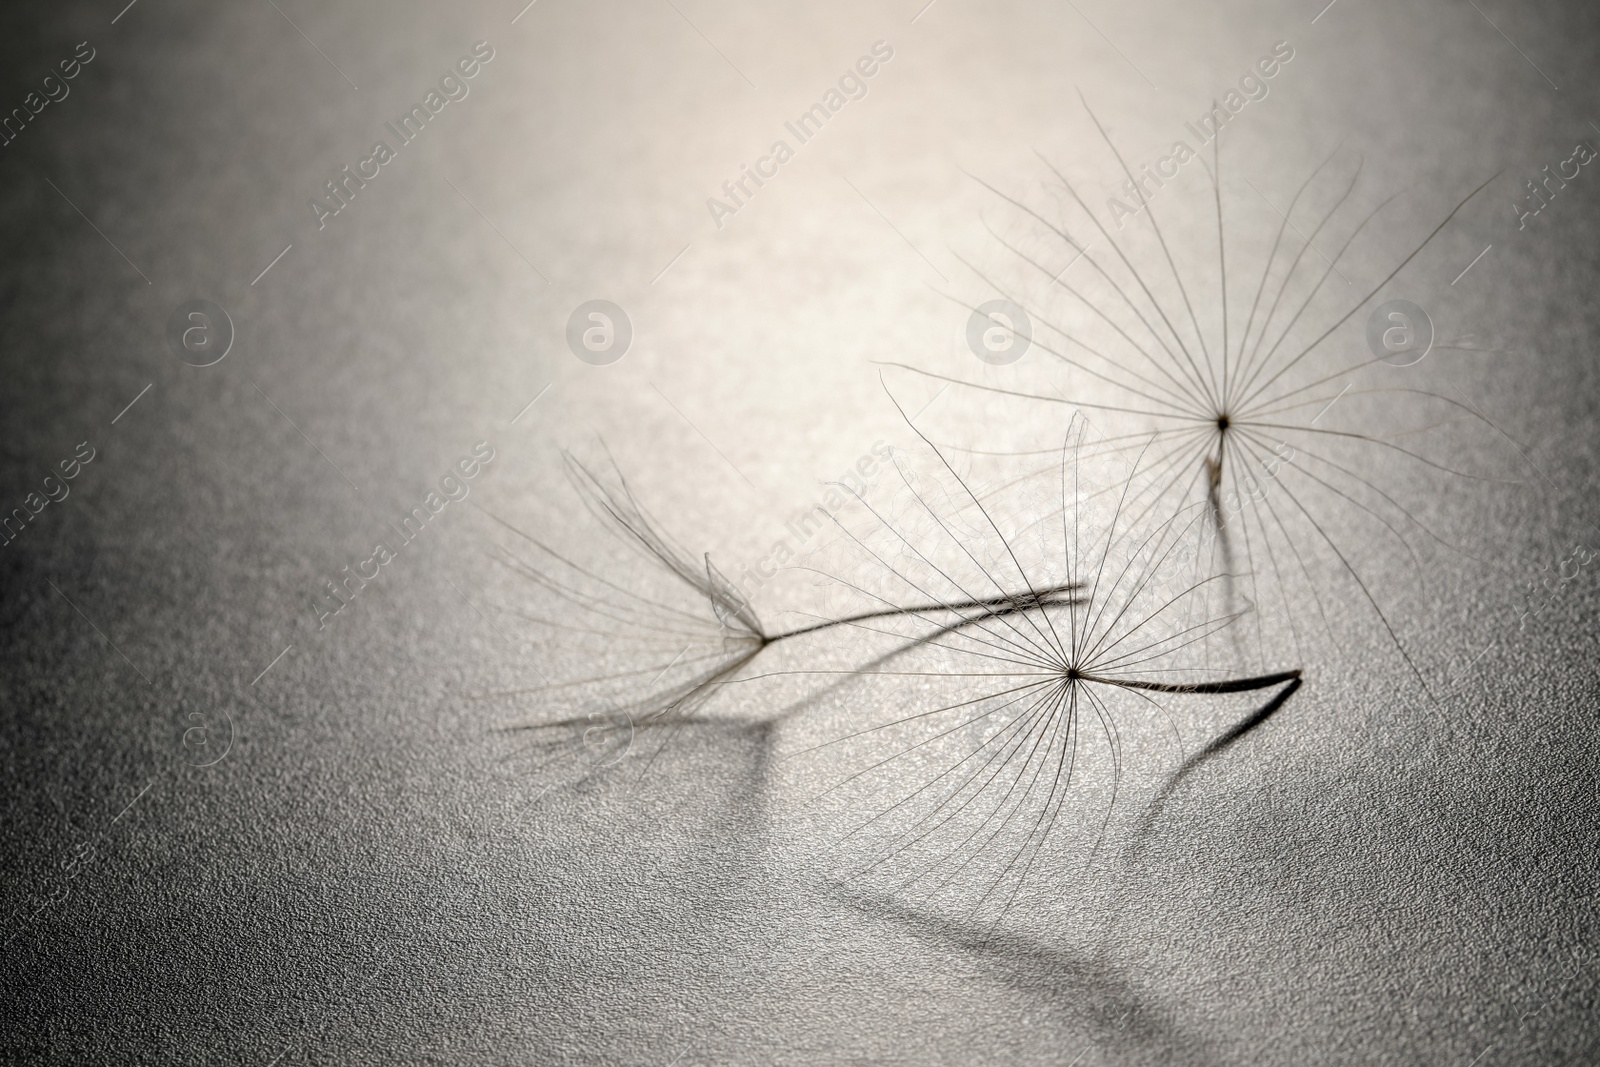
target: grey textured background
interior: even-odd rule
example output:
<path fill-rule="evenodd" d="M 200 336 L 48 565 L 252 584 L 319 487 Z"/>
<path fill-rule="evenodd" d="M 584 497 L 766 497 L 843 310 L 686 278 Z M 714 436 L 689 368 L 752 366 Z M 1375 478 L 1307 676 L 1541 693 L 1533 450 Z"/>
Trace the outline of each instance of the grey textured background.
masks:
<path fill-rule="evenodd" d="M 1594 547 L 1600 179 L 1588 171 L 1522 233 L 1508 205 L 1519 184 L 1596 132 L 1600 12 L 1587 2 L 1292 2 L 897 4 L 576 3 L 463 3 L 180 2 L 9 4 L 0 15 L 0 105 L 11 108 L 84 38 L 98 56 L 0 157 L 0 505 L 9 511 L 84 439 L 98 457 L 1 556 L 0 755 L 5 803 L 0 1060 L 69 1063 L 1438 1063 L 1592 1063 L 1598 1059 L 1596 571 L 1586 570 L 1522 628 L 1520 588 L 1581 540 Z M 1270 726 L 1189 782 L 1142 849 L 1082 874 L 989 933 L 958 915 L 844 892 L 827 882 L 826 835 L 771 758 L 786 736 L 756 693 L 728 695 L 725 720 L 689 730 L 642 782 L 619 773 L 582 783 L 508 769 L 495 728 L 539 709 L 472 695 L 524 684 L 559 651 L 504 615 L 520 595 L 486 556 L 491 524 L 454 504 L 351 607 L 320 632 L 307 601 L 478 440 L 498 450 L 470 499 L 518 523 L 582 534 L 551 488 L 555 447 L 604 437 L 685 541 L 732 561 L 755 560 L 794 512 L 876 440 L 906 437 L 868 360 L 897 359 L 962 371 L 959 255 L 985 256 L 987 198 L 961 171 L 1019 190 L 1042 187 L 1035 147 L 1111 187 L 1073 92 L 1079 87 L 1141 160 L 1281 38 L 1298 57 L 1239 121 L 1238 165 L 1281 199 L 1339 139 L 1365 156 L 1377 188 L 1412 190 L 1409 220 L 1435 218 L 1478 180 L 1505 173 L 1423 256 L 1398 290 L 1483 350 L 1423 369 L 1478 400 L 1528 452 L 1521 492 L 1414 486 L 1495 569 L 1449 559 L 1385 585 L 1406 640 L 1446 698 L 1430 706 L 1359 619 Z M 722 230 L 703 202 L 880 37 L 897 50 L 870 87 Z M 480 38 L 497 51 L 470 90 L 319 233 L 304 204 Z M 570 308 L 597 296 L 627 307 L 637 338 L 622 363 L 589 368 L 563 348 Z M 170 310 L 199 296 L 228 308 L 238 340 L 216 367 L 184 366 L 162 340 Z"/>

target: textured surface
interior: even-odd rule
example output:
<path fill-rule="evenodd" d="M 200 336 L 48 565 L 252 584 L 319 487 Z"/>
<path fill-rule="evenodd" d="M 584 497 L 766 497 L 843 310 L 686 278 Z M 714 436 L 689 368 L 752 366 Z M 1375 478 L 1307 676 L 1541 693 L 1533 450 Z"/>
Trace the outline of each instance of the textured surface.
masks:
<path fill-rule="evenodd" d="M 200 3 L 10 4 L 0 16 L 0 105 L 16 106 L 85 38 L 96 56 L 0 155 L 0 507 L 15 508 L 84 440 L 96 458 L 0 555 L 0 790 L 4 790 L 0 1058 L 8 1062 L 197 1063 L 1592 1063 L 1600 1059 L 1598 571 L 1586 568 L 1525 619 L 1524 587 L 1582 543 L 1594 548 L 1600 178 L 1586 171 L 1521 232 L 1509 202 L 1600 117 L 1600 17 L 1589 3 L 1313 3 L 896 5 L 533 4 Z M 1398 290 L 1481 350 L 1419 369 L 1484 406 L 1529 458 L 1480 438 L 1522 490 L 1417 481 L 1411 498 L 1489 566 L 1440 552 L 1382 572 L 1385 602 L 1441 699 L 1430 704 L 1359 610 L 1343 615 L 1287 711 L 1185 784 L 1141 847 L 1047 873 L 1060 892 L 999 924 L 833 886 L 809 783 L 772 759 L 804 739 L 758 687 L 727 695 L 719 719 L 685 731 L 645 776 L 552 777 L 506 761 L 497 727 L 539 708 L 477 695 L 537 683 L 538 664 L 574 673 L 555 644 L 506 614 L 522 595 L 486 552 L 497 516 L 581 538 L 581 519 L 553 501 L 555 447 L 603 437 L 685 542 L 743 564 L 877 440 L 906 437 L 870 359 L 970 370 L 957 347 L 971 285 L 957 258 L 989 254 L 983 220 L 996 204 L 962 170 L 1017 191 L 1043 187 L 1035 146 L 1108 195 L 1115 186 L 1073 93 L 1081 87 L 1135 159 L 1151 158 L 1278 39 L 1298 55 L 1239 124 L 1237 166 L 1279 204 L 1341 137 L 1380 190 L 1407 189 L 1410 233 L 1496 170 L 1505 174 L 1417 260 Z M 879 38 L 896 49 L 869 87 L 720 230 L 704 203 Z M 306 203 L 482 39 L 495 56 L 424 132 L 320 230 Z M 320 629 L 312 603 L 480 440 L 496 458 L 351 605 Z M 599 296 L 626 307 L 637 335 L 622 363 L 592 368 L 569 355 L 561 333 L 572 307 Z M 238 336 L 220 364 L 180 364 L 163 339 L 169 313 L 195 297 L 224 305 Z"/>

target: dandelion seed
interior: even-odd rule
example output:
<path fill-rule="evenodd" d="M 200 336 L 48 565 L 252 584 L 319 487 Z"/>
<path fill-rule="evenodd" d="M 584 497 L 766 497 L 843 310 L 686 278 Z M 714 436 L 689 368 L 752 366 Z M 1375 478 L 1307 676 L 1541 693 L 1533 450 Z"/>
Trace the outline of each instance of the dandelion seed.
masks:
<path fill-rule="evenodd" d="M 1374 284 L 1328 313 L 1318 311 L 1329 280 L 1359 237 L 1371 230 L 1392 197 L 1350 225 L 1343 221 L 1362 168 L 1335 182 L 1331 204 L 1314 207 L 1338 149 L 1308 175 L 1278 221 L 1269 251 L 1245 293 L 1249 306 L 1240 327 L 1230 292 L 1230 226 L 1224 208 L 1220 148 L 1215 148 L 1211 172 L 1216 230 L 1216 298 L 1209 303 L 1184 278 L 1152 205 L 1143 204 L 1142 221 L 1159 251 L 1156 271 L 1135 265 L 1130 235 L 1116 235 L 1103 224 L 1068 178 L 1045 162 L 1090 232 L 1082 236 L 1019 199 L 984 183 L 1055 249 L 1038 253 L 991 230 L 1011 256 L 1064 297 L 1081 325 L 1059 322 L 1042 311 L 1029 314 L 1057 339 L 1035 336 L 1033 345 L 1052 358 L 1044 372 L 1082 375 L 1071 391 L 957 378 L 902 364 L 891 365 L 1009 401 L 1041 402 L 1103 413 L 1117 429 L 1098 446 L 1102 454 L 1126 457 L 1149 448 L 1146 468 L 1158 487 L 1151 501 L 1204 500 L 1208 509 L 1209 566 L 1240 577 L 1241 599 L 1259 605 L 1274 597 L 1291 617 L 1291 636 L 1304 647 L 1289 587 L 1303 584 L 1326 628 L 1328 591 L 1313 578 L 1317 556 L 1329 556 L 1378 617 L 1393 644 L 1426 690 L 1427 684 L 1331 517 L 1360 520 L 1402 550 L 1416 571 L 1422 570 L 1412 535 L 1455 549 L 1377 480 L 1377 472 L 1398 465 L 1425 472 L 1488 481 L 1431 457 L 1405 440 L 1455 422 L 1485 423 L 1480 413 L 1447 396 L 1413 387 L 1351 388 L 1357 375 L 1383 361 L 1366 350 L 1340 358 L 1336 333 L 1407 267 L 1484 186 L 1472 190 Z M 1353 411 L 1365 405 L 1369 413 L 1401 414 L 1403 429 L 1379 435 L 1354 428 Z M 1083 258 L 1088 280 L 1077 285 L 1060 277 L 1057 259 Z M 968 262 L 982 282 L 1019 304 L 1040 306 Z M 1089 114 L 1123 174 L 1135 178 L 1098 119 Z M 1325 261 L 1310 254 L 1325 238 L 1332 253 Z M 1337 415 L 1321 418 L 1330 401 L 1342 397 Z M 1256 619 L 1256 644 L 1264 641 L 1262 623 Z"/>
<path fill-rule="evenodd" d="M 954 501 L 964 502 L 972 522 L 961 522 L 906 479 L 911 504 L 894 517 L 862 500 L 869 519 L 865 531 L 848 535 L 889 584 L 908 594 L 974 598 L 986 589 L 1070 586 L 1082 594 L 942 630 L 913 649 L 920 658 L 903 669 L 862 671 L 861 678 L 890 680 L 885 702 L 894 716 L 792 754 L 792 758 L 847 743 L 869 741 L 888 746 L 829 789 L 877 806 L 877 811 L 845 836 L 869 841 L 870 860 L 852 872 L 855 877 L 890 876 L 894 893 L 917 887 L 927 897 L 956 892 L 974 909 L 995 898 L 1010 909 L 1039 861 L 1088 761 L 1084 746 L 1098 734 L 1109 760 L 1110 790 L 1095 841 L 1104 835 L 1123 772 L 1125 728 L 1173 722 L 1167 703 L 1180 697 L 1240 694 L 1298 684 L 1299 669 L 1236 677 L 1198 653 L 1206 638 L 1231 624 L 1238 615 L 1201 615 L 1188 609 L 1217 577 L 1192 580 L 1170 566 L 1204 512 L 1197 504 L 1155 523 L 1134 520 L 1148 505 L 1143 453 L 1110 494 L 1085 480 L 1085 425 L 1075 419 L 1061 453 L 1057 504 L 1044 516 L 1053 532 L 1047 542 L 1017 537 L 1017 528 L 1038 529 L 1040 516 L 1001 517 L 997 503 L 976 490 L 925 437 Z M 1230 732 L 1229 741 L 1267 719 L 1260 714 Z M 924 537 L 910 528 L 923 518 L 932 521 Z M 873 700 L 862 700 L 863 716 L 873 715 Z M 1101 522 L 1088 512 L 1110 509 Z"/>
<path fill-rule="evenodd" d="M 930 633 L 1071 598 L 1070 588 L 1056 587 L 916 604 L 882 605 L 781 631 L 768 628 L 748 601 L 704 553 L 698 560 L 678 543 L 642 505 L 608 455 L 606 468 L 592 469 L 569 454 L 564 456 L 568 475 L 586 506 L 618 543 L 647 565 L 644 572 L 586 565 L 531 534 L 497 518 L 495 522 L 516 536 L 521 553 L 502 548 L 499 561 L 547 597 L 544 613 L 516 610 L 511 613 L 566 638 L 585 638 L 595 651 L 585 658 L 608 667 L 603 672 L 569 682 L 496 692 L 491 697 L 565 696 L 581 705 L 578 713 L 541 718 L 516 730 L 536 734 L 535 746 L 551 750 L 549 761 L 574 742 L 589 752 L 591 764 L 617 763 L 640 732 L 661 731 L 650 762 L 723 686 L 740 675 L 761 654 L 778 643 L 843 627 L 866 627 L 891 618 L 918 620 Z"/>

